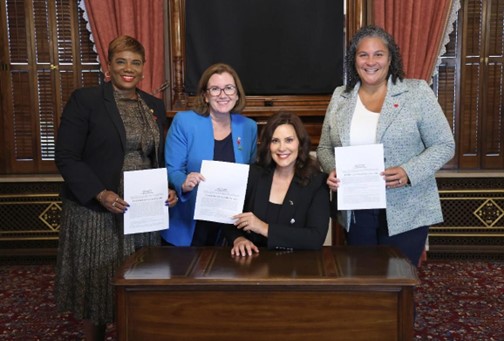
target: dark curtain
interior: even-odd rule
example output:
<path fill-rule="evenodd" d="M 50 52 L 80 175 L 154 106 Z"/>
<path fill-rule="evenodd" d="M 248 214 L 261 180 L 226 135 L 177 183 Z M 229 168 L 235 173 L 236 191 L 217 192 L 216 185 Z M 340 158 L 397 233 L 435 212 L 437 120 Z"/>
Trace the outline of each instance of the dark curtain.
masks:
<path fill-rule="evenodd" d="M 203 71 L 210 65 L 217 62 L 226 62 L 236 69 L 248 95 L 283 94 L 325 94 L 332 93 L 335 87 L 343 83 L 344 29 L 343 0 L 204 0 L 186 0 L 186 53 L 185 88 L 188 93 L 194 93 L 199 79 Z"/>

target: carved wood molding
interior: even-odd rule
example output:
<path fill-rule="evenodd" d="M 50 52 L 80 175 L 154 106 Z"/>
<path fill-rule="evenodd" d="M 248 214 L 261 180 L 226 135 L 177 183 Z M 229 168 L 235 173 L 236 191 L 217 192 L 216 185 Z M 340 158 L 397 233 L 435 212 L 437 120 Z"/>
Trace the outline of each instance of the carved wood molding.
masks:
<path fill-rule="evenodd" d="M 184 85 L 185 45 L 185 0 L 170 0 L 169 5 L 170 47 L 171 64 L 170 69 L 172 89 L 170 93 L 171 108 L 175 110 L 182 110 L 187 108 L 187 96 L 184 90 Z"/>
<path fill-rule="evenodd" d="M 346 38 L 347 44 L 353 36 L 360 28 L 364 26 L 372 23 L 372 1 L 364 0 L 346 0 Z"/>

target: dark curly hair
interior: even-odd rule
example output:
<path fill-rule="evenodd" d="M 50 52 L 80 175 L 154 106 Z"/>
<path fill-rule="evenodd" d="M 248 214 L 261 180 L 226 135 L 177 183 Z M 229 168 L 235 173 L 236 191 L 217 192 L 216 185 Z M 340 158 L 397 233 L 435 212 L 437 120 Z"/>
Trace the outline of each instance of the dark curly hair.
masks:
<path fill-rule="evenodd" d="M 312 175 L 319 169 L 318 162 L 310 156 L 310 150 L 311 144 L 310 137 L 304 125 L 299 117 L 295 114 L 291 112 L 278 112 L 270 117 L 262 131 L 257 156 L 257 164 L 272 171 L 275 169 L 276 165 L 272 158 L 270 146 L 273 135 L 277 127 L 284 124 L 289 124 L 294 128 L 299 142 L 298 156 L 295 165 L 295 178 L 300 184 L 304 186 L 308 184 Z"/>
<path fill-rule="evenodd" d="M 347 82 L 345 92 L 350 92 L 356 86 L 357 82 L 361 81 L 355 66 L 356 55 L 357 49 L 362 39 L 370 37 L 376 37 L 382 39 L 382 40 L 388 49 L 391 60 L 388 74 L 387 77 L 392 76 L 392 82 L 395 84 L 398 79 L 402 81 L 405 76 L 399 48 L 392 36 L 382 28 L 374 25 L 369 25 L 361 28 L 351 39 L 345 58 L 346 76 Z"/>

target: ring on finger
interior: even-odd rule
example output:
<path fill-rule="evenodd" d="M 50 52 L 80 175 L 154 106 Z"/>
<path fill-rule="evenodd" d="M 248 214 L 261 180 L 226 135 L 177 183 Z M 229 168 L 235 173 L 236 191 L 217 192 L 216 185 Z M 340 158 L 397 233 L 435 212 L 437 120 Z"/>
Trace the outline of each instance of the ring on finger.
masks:
<path fill-rule="evenodd" d="M 399 184 L 402 184 L 402 182 L 400 178 L 398 181 Z"/>
<path fill-rule="evenodd" d="M 115 200 L 112 204 L 112 207 L 115 207 L 116 206 L 116 202 Z"/>

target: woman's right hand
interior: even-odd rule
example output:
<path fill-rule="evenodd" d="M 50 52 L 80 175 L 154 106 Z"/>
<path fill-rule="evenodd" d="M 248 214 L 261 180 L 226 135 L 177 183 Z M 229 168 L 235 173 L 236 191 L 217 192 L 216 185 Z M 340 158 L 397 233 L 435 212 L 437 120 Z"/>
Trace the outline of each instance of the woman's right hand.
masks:
<path fill-rule="evenodd" d="M 337 191 L 337 190 L 339 186 L 340 180 L 337 178 L 336 171 L 334 168 L 329 174 L 327 181 L 327 184 L 329 188 L 333 191 Z"/>
<path fill-rule="evenodd" d="M 124 213 L 130 205 L 121 198 L 115 192 L 108 190 L 104 190 L 98 194 L 96 198 L 101 204 L 105 208 L 112 213 Z"/>
<path fill-rule="evenodd" d="M 237 237 L 233 242 L 233 246 L 231 250 L 231 255 L 234 256 L 251 256 L 254 252 L 259 253 L 259 250 L 255 244 L 249 240 L 244 237 Z"/>
<path fill-rule="evenodd" d="M 205 180 L 205 179 L 202 174 L 196 172 L 192 172 L 187 175 L 187 176 L 181 187 L 183 192 L 188 192 L 193 190 L 200 182 Z"/>

